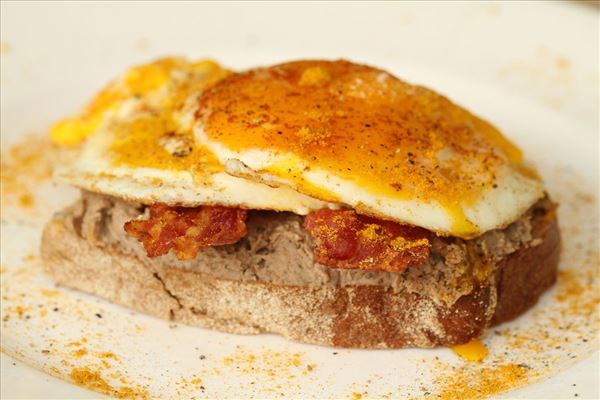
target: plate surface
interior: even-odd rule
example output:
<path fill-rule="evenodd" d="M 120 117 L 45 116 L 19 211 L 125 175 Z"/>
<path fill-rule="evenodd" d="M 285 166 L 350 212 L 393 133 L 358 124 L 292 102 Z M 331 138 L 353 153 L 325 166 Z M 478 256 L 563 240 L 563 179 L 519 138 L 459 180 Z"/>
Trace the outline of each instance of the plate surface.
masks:
<path fill-rule="evenodd" d="M 251 3 L 2 3 L 1 89 L 2 188 L 1 263 L 2 295 L 2 397 L 93 397 L 98 396 L 29 369 L 26 365 L 102 393 L 120 397 L 221 397 L 416 398 L 440 395 L 445 399 L 490 396 L 517 398 L 598 398 L 598 139 L 598 14 L 594 7 L 556 2 L 522 3 Z M 447 349 L 380 351 L 340 350 L 294 343 L 272 335 L 236 336 L 178 325 L 135 313 L 91 296 L 56 287 L 42 272 L 38 254 L 39 234 L 45 220 L 78 195 L 73 189 L 51 185 L 50 166 L 60 162 L 43 138 L 50 123 L 76 110 L 112 77 L 134 64 L 168 54 L 182 54 L 194 58 L 211 57 L 232 68 L 243 68 L 297 58 L 346 58 L 379 66 L 407 80 L 434 88 L 495 124 L 523 148 L 528 158 L 538 166 L 552 196 L 561 203 L 559 214 L 564 241 L 559 282 L 534 309 L 516 321 L 492 329 L 483 339 L 491 354 L 480 364 L 464 362 Z"/>

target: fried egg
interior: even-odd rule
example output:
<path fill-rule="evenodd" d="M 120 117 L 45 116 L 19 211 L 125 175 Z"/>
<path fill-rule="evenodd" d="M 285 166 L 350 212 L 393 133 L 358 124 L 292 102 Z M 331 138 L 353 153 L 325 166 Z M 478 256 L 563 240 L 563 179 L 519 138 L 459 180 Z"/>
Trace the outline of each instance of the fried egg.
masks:
<path fill-rule="evenodd" d="M 431 90 L 404 82 L 382 70 L 345 61 L 300 61 L 252 70 L 227 77 L 201 95 L 194 130 L 196 139 L 210 150 L 230 174 L 252 180 L 292 188 L 313 198 L 354 208 L 359 212 L 381 218 L 424 227 L 440 234 L 470 238 L 492 229 L 504 227 L 515 220 L 544 195 L 543 186 L 534 171 L 525 164 L 520 150 L 505 138 L 496 128 Z"/>
<path fill-rule="evenodd" d="M 191 206 L 207 204 L 294 212 L 303 215 L 322 208 L 354 208 L 360 213 L 426 228 L 439 234 L 470 238 L 513 222 L 545 193 L 537 174 L 525 164 L 521 152 L 493 126 L 429 89 L 409 84 L 382 70 L 345 61 L 299 61 L 234 74 L 211 61 L 192 62 L 179 58 L 168 58 L 133 68 L 103 89 L 79 115 L 56 123 L 50 134 L 57 143 L 73 147 L 78 154 L 76 161 L 57 171 L 57 177 L 77 187 L 147 204 L 158 203 Z"/>
<path fill-rule="evenodd" d="M 239 178 L 225 172 L 224 167 L 209 150 L 196 142 L 192 129 L 198 97 L 201 91 L 231 73 L 210 61 L 190 62 L 184 59 L 169 58 L 133 68 L 98 94 L 80 115 L 58 122 L 50 132 L 54 141 L 65 146 L 77 146 L 75 161 L 57 170 L 56 178 L 80 188 L 146 204 L 163 203 L 174 205 L 195 206 L 203 204 L 214 204 L 255 209 L 285 210 L 305 214 L 314 209 L 336 206 L 303 194 L 284 186 L 273 187 L 256 181 Z"/>

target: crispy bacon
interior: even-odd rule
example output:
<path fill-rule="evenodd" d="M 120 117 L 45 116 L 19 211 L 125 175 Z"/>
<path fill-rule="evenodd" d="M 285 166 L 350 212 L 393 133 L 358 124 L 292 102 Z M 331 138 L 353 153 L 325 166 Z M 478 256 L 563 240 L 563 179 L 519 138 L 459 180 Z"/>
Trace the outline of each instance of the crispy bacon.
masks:
<path fill-rule="evenodd" d="M 177 257 L 181 260 L 193 259 L 201 249 L 210 246 L 230 244 L 234 243 L 247 234 L 245 222 L 247 217 L 247 210 L 217 206 L 183 207 L 171 207 L 164 204 L 155 204 L 150 207 L 150 218 L 145 220 L 133 220 L 125 223 L 124 228 L 127 233 L 142 242 L 149 258 L 166 254 L 173 248 Z"/>
<path fill-rule="evenodd" d="M 413 266 L 418 266 L 427 260 L 431 245 L 429 239 L 430 233 L 425 229 L 377 219 L 358 214 L 352 210 L 335 210 L 323 209 L 309 214 L 305 217 L 304 227 L 315 240 L 316 244 L 315 253 L 316 260 L 320 263 L 333 268 L 356 269 L 379 271 L 399 272 Z"/>

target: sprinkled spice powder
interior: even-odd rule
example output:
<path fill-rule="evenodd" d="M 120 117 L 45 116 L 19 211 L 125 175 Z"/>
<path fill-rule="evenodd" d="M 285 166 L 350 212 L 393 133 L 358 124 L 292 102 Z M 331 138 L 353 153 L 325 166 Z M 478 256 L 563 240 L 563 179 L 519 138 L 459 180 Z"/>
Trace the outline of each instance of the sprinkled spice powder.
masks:
<path fill-rule="evenodd" d="M 45 370 L 53 375 L 106 395 L 121 398 L 178 397 L 235 397 L 241 388 L 233 385 L 229 389 L 213 384 L 226 378 L 232 382 L 246 381 L 245 390 L 249 397 L 291 397 L 302 392 L 308 384 L 325 394 L 336 381 L 327 363 L 313 363 L 313 354 L 319 354 L 333 362 L 355 362 L 357 352 L 305 347 L 301 353 L 291 341 L 285 352 L 279 347 L 241 347 L 230 353 L 214 353 L 207 347 L 199 349 L 204 357 L 199 361 L 199 352 L 193 352 L 193 360 L 180 360 L 195 365 L 183 376 L 176 367 L 161 368 L 160 375 L 169 384 L 159 388 L 156 376 L 145 377 L 130 361 L 150 360 L 154 355 L 134 353 L 130 344 L 146 339 L 153 330 L 150 326 L 141 326 L 138 317 L 101 309 L 98 302 L 51 286 L 43 276 L 39 255 L 31 248 L 16 256 L 17 264 L 2 263 L 2 330 L 5 337 L 23 337 L 22 347 L 6 348 L 10 355 L 23 360 L 32 359 L 32 354 L 43 357 Z M 480 363 L 466 362 L 448 352 L 444 362 L 434 360 L 440 352 L 422 352 L 423 362 L 414 361 L 414 384 L 397 388 L 391 383 L 400 371 L 392 366 L 383 377 L 363 380 L 348 386 L 343 394 L 350 399 L 354 396 L 388 398 L 426 397 L 448 399 L 487 397 L 535 382 L 571 365 L 597 350 L 596 336 L 600 325 L 599 305 L 597 199 L 579 190 L 585 186 L 571 171 L 558 176 L 546 175 L 551 193 L 560 204 L 559 215 L 564 244 L 558 283 L 529 314 L 511 323 L 500 325 L 483 338 L 490 352 Z M 83 337 L 64 336 L 61 340 L 58 334 L 66 321 L 81 330 Z M 126 329 L 112 323 L 117 316 L 127 319 Z M 340 372 L 354 368 L 355 364 L 344 364 Z M 33 187 L 25 185 L 23 189 L 33 193 Z M 376 369 L 379 365 L 375 362 L 367 366 Z M 398 350 L 397 355 L 412 354 Z M 28 346 L 33 342 L 37 343 L 35 348 Z M 3 158 L 3 185 L 5 159 Z"/>
<path fill-rule="evenodd" d="M 87 368 L 74 368 L 70 374 L 71 379 L 77 384 L 79 385 L 95 391 L 99 391 L 105 393 L 111 393 L 113 390 L 101 376 L 98 372 L 92 371 Z"/>
<path fill-rule="evenodd" d="M 30 135 L 7 151 L 2 151 L 1 164 L 1 208 L 3 213 L 10 207 L 17 207 L 22 210 L 31 211 L 36 207 L 35 189 L 42 183 L 49 181 L 52 175 L 53 169 L 58 160 L 66 162 L 69 152 L 54 145 L 46 135 Z"/>
<path fill-rule="evenodd" d="M 137 390 L 127 386 L 123 386 L 118 388 L 111 387 L 98 371 L 94 371 L 85 367 L 83 368 L 73 368 L 69 376 L 76 384 L 85 388 L 121 399 L 148 399 L 149 397 L 148 392 Z"/>
<path fill-rule="evenodd" d="M 500 393 L 516 387 L 522 386 L 527 383 L 529 371 L 526 368 L 510 363 L 492 367 L 476 368 L 468 366 L 460 369 L 453 374 L 439 377 L 435 382 L 443 388 L 436 398 L 444 400 L 469 399 L 478 399 L 487 397 L 491 395 Z"/>

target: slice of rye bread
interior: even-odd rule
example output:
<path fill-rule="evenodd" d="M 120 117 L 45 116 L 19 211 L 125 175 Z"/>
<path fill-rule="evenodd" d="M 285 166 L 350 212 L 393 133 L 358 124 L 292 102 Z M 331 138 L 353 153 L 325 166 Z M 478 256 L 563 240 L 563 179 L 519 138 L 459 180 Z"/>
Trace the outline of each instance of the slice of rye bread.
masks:
<path fill-rule="evenodd" d="M 515 318 L 536 303 L 539 296 L 555 282 L 559 255 L 560 237 L 554 210 L 547 199 L 530 209 L 527 221 L 529 241 L 510 253 L 493 261 L 485 277 L 460 293 L 450 302 L 435 290 L 405 290 L 403 279 L 416 279 L 408 273 L 395 277 L 396 285 L 366 284 L 359 279 L 335 280 L 333 284 L 281 284 L 274 280 L 219 277 L 200 269 L 185 267 L 171 255 L 159 263 L 149 259 L 140 252 L 131 251 L 123 238 L 115 242 L 102 237 L 103 227 L 91 226 L 91 233 L 82 232 L 81 204 L 86 204 L 86 197 L 111 207 L 123 201 L 85 193 L 79 203 L 54 217 L 44 228 L 41 251 L 46 270 L 58 284 L 97 295 L 118 304 L 162 318 L 197 326 L 240 334 L 276 333 L 297 341 L 338 347 L 369 348 L 431 347 L 461 344 L 480 336 L 488 326 Z M 454 281 L 440 280 L 439 271 L 430 266 L 417 276 L 418 287 L 437 287 L 461 284 L 465 276 L 458 276 Z M 225 261 L 243 250 L 232 245 L 216 250 Z M 98 220 L 106 219 L 111 209 L 99 209 L 90 213 L 98 215 Z M 248 259 L 248 252 L 264 251 L 248 244 L 242 257 Z M 286 253 L 290 263 L 306 254 Z M 128 204 L 127 209 L 142 213 L 143 207 Z M 255 230 L 249 225 L 249 237 Z M 324 268 L 315 263 L 313 268 Z"/>

